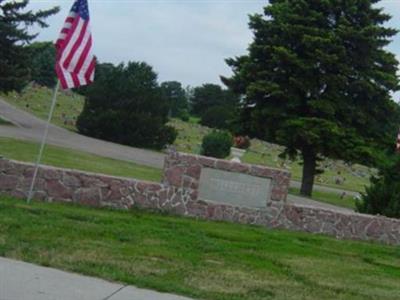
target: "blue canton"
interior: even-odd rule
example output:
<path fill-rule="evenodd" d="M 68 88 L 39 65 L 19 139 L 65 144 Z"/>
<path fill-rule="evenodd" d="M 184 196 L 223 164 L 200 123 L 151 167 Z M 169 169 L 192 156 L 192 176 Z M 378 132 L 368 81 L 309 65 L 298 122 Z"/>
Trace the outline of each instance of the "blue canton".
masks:
<path fill-rule="evenodd" d="M 70 10 L 78 14 L 82 19 L 87 20 L 89 19 L 89 12 L 87 0 L 77 0 L 73 5 L 72 9 Z"/>

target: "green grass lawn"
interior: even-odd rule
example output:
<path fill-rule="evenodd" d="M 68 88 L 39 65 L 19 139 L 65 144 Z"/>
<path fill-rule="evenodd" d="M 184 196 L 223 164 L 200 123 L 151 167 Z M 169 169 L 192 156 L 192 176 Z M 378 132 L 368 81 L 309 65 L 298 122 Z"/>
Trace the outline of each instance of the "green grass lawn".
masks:
<path fill-rule="evenodd" d="M 319 185 L 323 185 L 331 187 L 353 191 L 364 191 L 364 187 L 369 185 L 369 176 L 376 171 L 361 165 L 348 165 L 343 162 L 327 159 L 322 162 L 322 168 L 326 171 L 321 175 L 317 176 L 315 182 Z M 302 167 L 299 160 L 295 161 L 285 160 L 280 159 L 279 154 L 284 150 L 281 146 L 268 143 L 256 139 L 252 139 L 250 150 L 242 157 L 242 161 L 247 163 L 264 165 L 276 168 L 287 168 L 292 174 L 293 180 L 301 181 L 302 173 Z M 178 130 L 178 136 L 174 144 L 179 151 L 199 154 L 200 148 L 203 136 L 211 132 L 211 129 L 192 122 L 184 122 L 177 119 L 172 119 L 169 124 Z M 344 182 L 338 186 L 335 181 L 338 176 L 344 178 Z"/>
<path fill-rule="evenodd" d="M 200 124 L 196 123 L 196 119 L 192 118 L 189 122 L 185 122 L 178 119 L 173 119 L 168 123 L 178 131 L 178 135 L 176 141 L 175 139 L 174 145 L 177 149 L 179 151 L 183 152 L 199 154 L 200 152 L 200 148 L 202 141 L 203 137 L 207 134 L 212 131 L 211 129 L 200 125 Z"/>
<path fill-rule="evenodd" d="M 334 205 L 347 208 L 354 209 L 356 208 L 355 201 L 352 196 L 348 195 L 344 196 L 342 200 L 339 193 L 327 192 L 315 190 L 314 189 L 313 194 L 311 199 L 317 201 Z M 288 193 L 295 195 L 300 195 L 300 192 L 298 188 L 290 188 Z"/>
<path fill-rule="evenodd" d="M 360 192 L 364 191 L 365 187 L 369 185 L 369 177 L 371 174 L 375 174 L 376 171 L 361 165 L 356 164 L 350 166 L 341 161 L 337 161 L 329 159 L 325 159 L 322 163 L 323 174 L 316 176 L 315 180 L 315 184 L 341 189 Z M 302 175 L 302 166 L 300 160 L 293 161 L 280 159 L 279 154 L 283 151 L 282 147 L 256 140 L 252 140 L 252 145 L 249 151 L 244 156 L 242 160 L 245 162 L 255 164 L 265 165 L 277 168 L 286 168 L 291 172 L 293 180 L 301 181 Z M 344 178 L 343 184 L 336 184 L 336 178 L 338 177 Z"/>
<path fill-rule="evenodd" d="M 161 170 L 154 168 L 138 165 L 133 163 L 106 158 L 82 152 L 53 146 L 47 145 L 44 154 L 42 162 L 44 164 L 58 167 L 74 169 L 117 176 L 135 178 L 145 180 L 160 182 L 161 178 Z M 35 143 L 7 138 L 0 138 L 0 155 L 10 159 L 28 162 L 35 162 L 39 149 L 39 145 Z"/>
<path fill-rule="evenodd" d="M 44 87 L 34 86 L 28 86 L 21 94 L 14 92 L 7 95 L 0 94 L 1 97 L 11 104 L 36 116 L 42 119 L 47 120 L 51 104 L 53 90 Z M 76 130 L 75 123 L 77 118 L 83 109 L 84 101 L 84 97 L 69 91 L 66 92 L 60 91 L 57 98 L 57 102 L 52 121 L 53 124 L 75 131 Z"/>
<path fill-rule="evenodd" d="M 134 210 L 127 212 L 85 208 L 70 205 L 35 203 L 28 206 L 25 202 L 2 196 L 0 200 L 0 255 L 6 257 L 71 271 L 146 288 L 189 296 L 195 298 L 213 300 L 317 299 L 400 299 L 400 248 L 368 243 L 341 241 L 323 236 L 312 235 L 218 222 L 208 222 Z"/>

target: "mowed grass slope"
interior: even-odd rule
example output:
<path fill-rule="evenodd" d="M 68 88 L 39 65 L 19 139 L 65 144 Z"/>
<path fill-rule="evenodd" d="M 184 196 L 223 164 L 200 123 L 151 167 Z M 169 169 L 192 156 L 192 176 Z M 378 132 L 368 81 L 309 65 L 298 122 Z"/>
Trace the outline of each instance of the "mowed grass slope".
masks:
<path fill-rule="evenodd" d="M 320 167 L 325 170 L 324 173 L 316 177 L 315 183 L 319 185 L 323 185 L 345 190 L 356 191 L 364 191 L 365 187 L 369 185 L 369 178 L 371 174 L 375 174 L 376 171 L 367 167 L 360 165 L 349 165 L 341 161 L 337 161 L 329 159 L 326 159 L 322 162 Z M 301 181 L 302 173 L 302 166 L 300 160 L 292 161 L 279 158 L 280 153 L 284 150 L 281 146 L 261 141 L 262 140 L 252 139 L 250 148 L 241 160 L 246 163 L 265 165 L 276 168 L 287 168 L 292 174 L 292 179 Z M 178 130 L 178 136 L 175 145 L 179 151 L 199 154 L 202 140 L 205 135 L 212 131 L 212 129 L 190 122 L 184 122 L 177 119 L 173 119 L 169 123 Z M 341 184 L 335 184 L 338 177 L 341 181 Z"/>
<path fill-rule="evenodd" d="M 1 98 L 2 98 L 11 104 L 42 119 L 47 120 L 50 108 L 53 91 L 47 88 L 34 85 L 35 86 L 29 86 L 21 93 L 17 93 L 15 92 L 7 94 L 0 94 Z M 69 91 L 65 92 L 60 90 L 57 97 L 57 102 L 52 121 L 53 124 L 76 132 L 76 128 L 75 124 L 78 117 L 83 109 L 84 101 L 83 97 L 75 93 Z"/>
<path fill-rule="evenodd" d="M 73 169 L 116 176 L 127 177 L 151 181 L 160 182 L 162 177 L 161 170 L 154 168 L 138 165 L 134 163 L 111 159 L 94 155 L 79 151 L 48 145 L 46 146 L 42 161 L 42 164 L 49 165 L 57 167 Z M 31 163 L 35 161 L 39 150 L 39 144 L 30 142 L 7 138 L 0 138 L 0 155 L 10 159 L 27 162 Z"/>
<path fill-rule="evenodd" d="M 199 299 L 216 300 L 315 299 L 400 299 L 400 248 L 359 242 L 341 241 L 326 237 L 217 222 L 209 222 L 150 213 L 135 210 L 127 212 L 93 209 L 67 205 L 36 203 L 29 205 L 11 198 L 0 197 L 0 255 L 39 264 L 166 292 L 175 293 Z"/>

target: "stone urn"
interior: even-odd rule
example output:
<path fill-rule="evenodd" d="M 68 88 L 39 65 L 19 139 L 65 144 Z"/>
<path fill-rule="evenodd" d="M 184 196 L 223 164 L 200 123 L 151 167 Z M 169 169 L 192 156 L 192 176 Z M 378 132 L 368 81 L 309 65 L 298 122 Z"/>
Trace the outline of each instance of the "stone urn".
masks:
<path fill-rule="evenodd" d="M 244 149 L 237 148 L 235 147 L 231 147 L 231 155 L 234 157 L 230 160 L 236 162 L 241 162 L 241 159 L 240 159 L 246 152 L 246 150 Z"/>

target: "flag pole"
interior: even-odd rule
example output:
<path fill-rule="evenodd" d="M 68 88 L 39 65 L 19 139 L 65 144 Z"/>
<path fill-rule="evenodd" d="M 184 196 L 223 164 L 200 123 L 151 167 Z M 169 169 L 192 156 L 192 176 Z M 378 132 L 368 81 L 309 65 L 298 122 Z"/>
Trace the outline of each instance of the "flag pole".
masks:
<path fill-rule="evenodd" d="M 50 124 L 52 119 L 57 99 L 57 95 L 59 90 L 60 85 L 60 81 L 58 79 L 55 88 L 53 94 L 51 106 L 44 132 L 41 143 L 39 153 L 37 158 L 33 175 L 32 180 L 29 191 L 27 201 L 28 205 L 31 201 L 33 196 L 33 190 L 35 185 L 39 167 L 42 157 L 47 138 Z"/>

